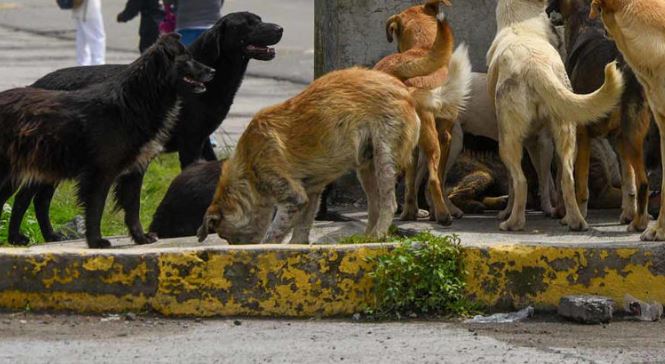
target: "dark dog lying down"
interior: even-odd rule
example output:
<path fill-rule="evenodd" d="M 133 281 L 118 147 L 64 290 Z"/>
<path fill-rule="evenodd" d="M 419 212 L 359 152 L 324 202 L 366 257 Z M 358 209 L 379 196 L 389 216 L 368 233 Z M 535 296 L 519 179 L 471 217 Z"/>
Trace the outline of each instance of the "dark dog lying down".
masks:
<path fill-rule="evenodd" d="M 206 210 L 212 202 L 215 191 L 221 172 L 223 162 L 211 161 L 200 161 L 186 168 L 171 184 L 163 200 L 160 204 L 153 218 L 149 231 L 156 234 L 160 238 L 169 238 L 195 236 L 203 218 Z"/>
<path fill-rule="evenodd" d="M 216 76 L 207 86 L 208 91 L 204 94 L 183 96 L 181 109 L 171 136 L 166 142 L 165 152 L 179 152 L 181 167 L 184 168 L 202 157 L 207 160 L 216 160 L 214 153 L 209 141 L 209 135 L 215 131 L 227 116 L 236 93 L 242 82 L 249 60 L 254 59 L 268 61 L 275 57 L 274 49 L 267 47 L 280 42 L 283 31 L 280 26 L 262 22 L 261 18 L 251 13 L 231 13 L 218 21 L 216 25 L 202 35 L 189 49 L 196 60 L 217 70 Z M 36 214 L 46 241 L 56 241 L 61 239 L 54 233 L 48 222 L 48 210 L 55 186 L 38 186 L 22 189 L 16 197 L 10 225 L 9 240 L 13 243 L 25 243 L 28 239 L 19 232 L 20 225 L 25 212 L 34 196 Z M 60 70 L 47 75 L 34 83 L 32 87 L 54 90 L 77 90 L 107 80 L 125 69 L 127 65 L 102 65 L 104 66 L 77 67 Z M 125 185 L 141 186 L 143 174 L 131 174 L 122 178 L 119 182 L 121 190 Z M 139 217 L 139 213 L 137 209 L 128 215 Z M 130 224 L 139 224 L 138 219 Z"/>
<path fill-rule="evenodd" d="M 159 153 L 175 121 L 172 117 L 179 109 L 178 92 L 205 92 L 203 82 L 210 81 L 214 75 L 214 70 L 193 60 L 187 49 L 180 43 L 177 35 L 164 36 L 140 58 L 109 80 L 80 91 L 52 91 L 29 88 L 14 89 L 0 93 L 0 205 L 4 204 L 19 184 L 34 183 L 53 185 L 65 179 L 77 179 L 79 200 L 85 209 L 86 238 L 90 248 L 110 248 L 110 242 L 102 238 L 100 228 L 101 218 L 108 192 L 118 176 L 143 170 L 154 156 Z M 145 235 L 138 221 L 138 217 L 131 214 L 139 210 L 140 188 L 139 184 L 130 188 L 119 186 L 116 190 L 116 198 L 128 217 L 126 221 L 133 239 L 140 244 L 155 241 L 150 237 Z"/>

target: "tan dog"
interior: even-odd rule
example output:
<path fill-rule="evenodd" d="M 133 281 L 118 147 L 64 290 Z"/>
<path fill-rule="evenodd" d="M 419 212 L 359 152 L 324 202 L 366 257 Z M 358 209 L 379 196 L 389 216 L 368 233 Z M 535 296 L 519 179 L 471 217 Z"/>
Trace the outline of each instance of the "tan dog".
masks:
<path fill-rule="evenodd" d="M 294 229 L 291 243 L 308 243 L 311 227 L 324 187 L 350 170 L 355 169 L 367 195 L 369 208 L 368 236 L 385 237 L 391 224 L 396 207 L 395 194 L 396 177 L 401 170 L 409 166 L 413 151 L 418 141 L 420 122 L 416 110 L 416 105 L 434 111 L 445 106 L 446 99 L 440 94 L 445 87 L 432 91 L 409 90 L 400 80 L 383 72 L 353 68 L 331 73 L 316 80 L 302 93 L 283 103 L 260 111 L 253 119 L 240 139 L 233 157 L 226 162 L 212 203 L 208 209 L 198 235 L 202 241 L 211 229 L 232 243 L 279 243 Z M 277 210 L 273 219 L 275 205 Z"/>
<path fill-rule="evenodd" d="M 444 13 L 444 6 L 451 6 L 447 0 L 440 1 L 432 0 L 423 5 L 414 6 L 388 19 L 385 27 L 389 43 L 397 39 L 399 53 L 388 56 L 378 62 L 374 69 L 383 71 L 399 78 L 408 86 L 424 90 L 438 87 L 449 75 L 449 64 L 452 58 L 454 43 L 453 33 Z M 459 78 L 463 82 L 455 84 L 456 90 L 445 90 L 450 94 L 458 94 L 458 102 L 448 103 L 449 107 L 438 111 L 436 120 L 434 113 L 418 110 L 422 125 L 419 146 L 427 161 L 426 167 L 429 173 L 428 185 L 433 207 L 430 217 L 444 225 L 449 225 L 452 221 L 450 207 L 455 217 L 461 217 L 464 213 L 451 203 L 444 192 L 445 167 L 450 149 L 454 122 L 463 107 L 470 88 L 470 61 L 458 58 L 453 61 L 458 63 L 455 70 L 461 74 L 449 76 Z M 406 174 L 406 185 L 405 204 L 401 219 L 406 220 L 416 220 L 418 212 L 417 197 L 421 179 L 417 178 L 415 162 Z"/>
<path fill-rule="evenodd" d="M 560 159 L 561 187 L 566 213 L 562 223 L 567 224 L 571 230 L 584 230 L 589 228 L 581 213 L 576 201 L 573 173 L 577 127 L 601 118 L 616 106 L 623 90 L 623 79 L 615 64 L 608 65 L 605 70 L 605 82 L 600 89 L 590 95 L 577 95 L 572 92 L 563 62 L 553 43 L 557 38 L 545 13 L 545 0 L 499 0 L 496 11 L 498 32 L 488 52 L 488 88 L 495 102 L 499 132 L 500 156 L 511 174 L 510 217 L 500 225 L 500 230 L 523 230 L 525 223 L 525 215 L 527 184 L 521 165 L 522 153 L 524 140 L 544 129 L 549 129 L 554 140 L 556 150 Z"/>
<path fill-rule="evenodd" d="M 593 0 L 590 17 L 595 18 L 600 14 L 608 34 L 613 38 L 622 54 L 644 88 L 649 105 L 654 115 L 661 137 L 661 155 L 665 157 L 665 3 L 661 0 Z M 640 239 L 648 241 L 656 240 L 660 241 L 665 240 L 665 204 L 661 204 L 660 214 L 656 224 L 647 229 L 642 235 Z M 665 167 L 665 158 L 661 158 L 664 162 Z M 664 182 L 661 188 L 665 188 Z"/>

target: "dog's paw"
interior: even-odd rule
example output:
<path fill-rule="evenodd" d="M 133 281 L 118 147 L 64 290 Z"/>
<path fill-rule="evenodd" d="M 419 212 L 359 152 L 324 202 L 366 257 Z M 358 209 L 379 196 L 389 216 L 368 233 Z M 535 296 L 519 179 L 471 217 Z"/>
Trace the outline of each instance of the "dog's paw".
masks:
<path fill-rule="evenodd" d="M 511 210 L 509 209 L 504 209 L 497 214 L 497 220 L 501 221 L 505 221 L 509 219 L 511 214 Z"/>
<path fill-rule="evenodd" d="M 444 226 L 448 226 L 452 225 L 453 220 L 452 215 L 448 213 L 449 214 L 440 214 L 436 216 L 436 222 L 441 225 Z"/>
<path fill-rule="evenodd" d="M 11 245 L 18 246 L 26 246 L 30 243 L 30 239 L 26 236 L 22 234 L 17 234 L 19 235 L 13 235 L 8 237 L 8 241 Z"/>
<path fill-rule="evenodd" d="M 542 210 L 545 216 L 549 218 L 556 218 L 557 213 L 555 208 L 551 207 L 550 208 L 546 208 Z"/>
<path fill-rule="evenodd" d="M 583 220 L 571 222 L 565 223 L 567 224 L 570 231 L 585 231 L 589 230 L 589 226 L 587 222 Z"/>
<path fill-rule="evenodd" d="M 154 233 L 147 233 L 149 234 L 144 234 L 137 236 L 133 238 L 135 244 L 140 245 L 145 245 L 154 243 L 158 240 L 158 236 Z"/>
<path fill-rule="evenodd" d="M 413 208 L 405 207 L 400 216 L 400 220 L 405 221 L 417 221 L 419 217 L 419 211 L 417 208 Z"/>
<path fill-rule="evenodd" d="M 499 225 L 499 229 L 502 231 L 520 231 L 524 230 L 525 220 L 517 221 L 507 220 L 509 221 L 505 221 Z"/>
<path fill-rule="evenodd" d="M 53 233 L 49 234 L 46 236 L 44 238 L 46 242 L 58 242 L 67 240 L 67 237 L 63 234 L 59 232 L 51 232 Z"/>
<path fill-rule="evenodd" d="M 665 229 L 662 228 L 658 226 L 657 222 L 656 225 L 646 229 L 646 230 L 641 236 L 641 240 L 644 241 L 665 241 Z"/>
<path fill-rule="evenodd" d="M 649 215 L 645 215 L 641 218 L 637 218 L 633 220 L 630 224 L 627 229 L 628 232 L 644 232 L 646 229 L 648 225 L 649 219 Z"/>
<path fill-rule="evenodd" d="M 451 214 L 455 219 L 460 219 L 464 216 L 464 212 L 459 208 L 451 203 L 448 207 L 449 207 Z"/>
<path fill-rule="evenodd" d="M 624 225 L 629 224 L 634 220 L 634 213 L 631 211 L 627 211 L 623 210 L 621 215 L 620 218 L 620 224 Z"/>
<path fill-rule="evenodd" d="M 106 249 L 111 248 L 111 244 L 109 240 L 103 239 L 98 239 L 94 240 L 89 240 L 88 243 L 89 248 L 94 249 Z"/>

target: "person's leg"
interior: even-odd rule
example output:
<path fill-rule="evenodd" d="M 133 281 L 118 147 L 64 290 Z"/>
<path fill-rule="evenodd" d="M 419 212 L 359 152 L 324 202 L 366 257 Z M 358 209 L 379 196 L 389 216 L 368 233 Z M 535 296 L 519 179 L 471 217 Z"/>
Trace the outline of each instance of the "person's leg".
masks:
<path fill-rule="evenodd" d="M 103 20 L 100 13 L 100 18 L 94 18 L 86 20 L 87 33 L 91 56 L 91 65 L 98 65 L 105 64 L 106 46 L 106 38 Z"/>
<path fill-rule="evenodd" d="M 86 39 L 86 35 L 83 21 L 79 19 L 75 19 L 76 29 L 76 44 L 77 64 L 80 66 L 85 66 L 90 65 L 90 51 Z"/>

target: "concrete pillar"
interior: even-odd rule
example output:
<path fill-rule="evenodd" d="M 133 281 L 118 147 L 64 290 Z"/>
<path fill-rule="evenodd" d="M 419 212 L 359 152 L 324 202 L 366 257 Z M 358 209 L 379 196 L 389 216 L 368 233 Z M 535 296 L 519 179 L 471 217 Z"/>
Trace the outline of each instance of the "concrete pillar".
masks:
<path fill-rule="evenodd" d="M 357 65 L 372 66 L 384 56 L 396 51 L 396 44 L 387 43 L 384 26 L 387 18 L 413 5 L 425 3 L 423 0 L 315 0 L 315 73 L 317 77 L 333 70 Z M 485 55 L 496 32 L 495 8 L 497 0 L 451 0 L 453 6 L 447 9 L 447 14 L 452 25 L 458 43 L 464 41 L 469 45 L 474 71 L 479 72 L 486 72 Z"/>

